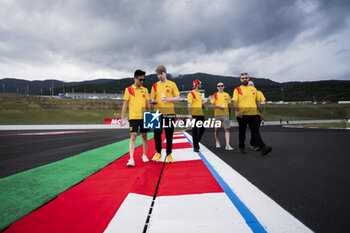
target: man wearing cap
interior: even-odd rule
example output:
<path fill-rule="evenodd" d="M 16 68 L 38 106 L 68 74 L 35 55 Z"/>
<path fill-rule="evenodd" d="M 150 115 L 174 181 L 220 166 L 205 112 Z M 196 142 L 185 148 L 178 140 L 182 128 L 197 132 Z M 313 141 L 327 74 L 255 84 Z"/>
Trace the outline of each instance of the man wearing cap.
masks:
<path fill-rule="evenodd" d="M 202 100 L 201 94 L 198 89 L 200 89 L 202 84 L 200 80 L 198 79 L 197 79 L 193 81 L 193 91 L 189 92 L 188 97 L 187 95 L 188 107 L 188 114 L 195 120 L 195 124 L 192 130 L 193 144 L 194 152 L 199 152 L 200 146 L 199 148 L 199 143 L 205 130 L 204 126 L 203 125 L 204 119 L 205 121 L 203 112 L 202 105 L 208 102 L 208 100 L 206 99 Z M 197 122 L 201 122 L 202 127 L 197 127 Z"/>
<path fill-rule="evenodd" d="M 134 155 L 135 143 L 138 131 L 142 134 L 143 148 L 143 152 L 142 159 L 144 162 L 148 162 L 147 151 L 148 142 L 147 137 L 147 133 L 148 129 L 144 129 L 143 124 L 143 113 L 147 107 L 149 112 L 151 110 L 149 94 L 148 89 L 142 86 L 144 82 L 145 78 L 145 72 L 141 70 L 136 70 L 134 73 L 134 84 L 126 88 L 124 93 L 124 103 L 123 103 L 121 119 L 122 123 L 125 121 L 125 115 L 128 106 L 129 108 L 129 115 L 130 135 L 129 150 L 130 158 L 128 161 L 127 166 L 132 167 L 135 165 L 134 159 Z"/>
<path fill-rule="evenodd" d="M 257 144 L 254 139 L 255 139 L 252 134 L 251 137 L 250 144 L 250 148 L 256 151 L 259 151 L 261 149 Z M 261 104 L 263 104 L 266 100 L 262 92 L 258 90 L 257 91 L 257 101 Z M 257 114 L 256 116 L 259 121 L 259 135 L 260 133 L 260 127 L 262 120 L 260 114 Z M 254 87 L 254 83 L 253 81 L 249 81 L 248 84 L 248 86 L 250 86 Z"/>
<path fill-rule="evenodd" d="M 272 151 L 272 147 L 266 146 L 261 137 L 259 131 L 259 126 L 260 122 L 255 115 L 260 114 L 261 120 L 264 117 L 261 110 L 261 106 L 257 96 L 257 91 L 254 87 L 248 86 L 249 78 L 248 73 L 241 73 L 240 80 L 242 85 L 236 88 L 233 93 L 233 101 L 236 112 L 237 119 L 239 126 L 239 150 L 241 153 L 245 153 L 245 145 L 246 129 L 248 124 L 252 135 L 257 146 L 261 147 L 261 152 L 262 156 L 263 156 Z"/>
<path fill-rule="evenodd" d="M 218 92 L 214 94 L 214 98 L 212 98 L 210 102 L 212 107 L 215 109 L 214 116 L 215 116 L 215 120 L 219 120 L 223 123 L 225 132 L 225 138 L 226 144 L 225 149 L 228 150 L 233 150 L 233 149 L 230 145 L 230 111 L 229 104 L 231 103 L 231 99 L 229 94 L 225 92 L 224 91 L 224 84 L 220 81 L 217 85 Z M 218 137 L 219 129 L 215 127 L 215 131 L 214 133 L 216 141 L 216 148 L 221 148 L 221 146 L 219 140 L 219 135 Z"/>
<path fill-rule="evenodd" d="M 151 92 L 151 102 L 154 106 L 154 110 L 161 113 L 161 129 L 154 129 L 154 133 L 155 147 L 157 151 L 155 155 L 152 159 L 153 161 L 157 161 L 161 158 L 162 142 L 161 136 L 163 129 L 163 122 L 166 122 L 167 126 L 166 128 L 164 127 L 166 138 L 166 155 L 167 162 L 172 163 L 173 159 L 171 155 L 172 151 L 172 144 L 174 128 L 173 124 L 175 117 L 174 102 L 180 101 L 180 94 L 178 89 L 175 83 L 171 81 L 167 80 L 167 76 L 166 68 L 162 65 L 157 67 L 156 72 L 159 81 L 155 83 L 152 87 Z"/>

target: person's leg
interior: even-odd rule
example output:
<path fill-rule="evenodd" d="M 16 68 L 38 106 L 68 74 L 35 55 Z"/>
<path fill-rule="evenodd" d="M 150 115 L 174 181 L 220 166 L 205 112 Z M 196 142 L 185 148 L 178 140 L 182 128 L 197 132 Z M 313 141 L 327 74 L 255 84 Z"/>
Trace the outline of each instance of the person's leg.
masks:
<path fill-rule="evenodd" d="M 259 128 L 260 120 L 256 118 L 252 117 L 250 121 L 251 121 L 249 125 L 250 128 L 255 138 L 254 140 L 256 140 L 257 144 L 258 147 L 261 148 L 261 155 L 264 156 L 272 151 L 272 149 L 270 146 L 266 146 L 262 139 L 261 135 L 260 134 Z"/>
<path fill-rule="evenodd" d="M 251 136 L 253 140 L 254 144 L 254 146 L 257 146 L 261 148 L 265 146 L 265 144 L 262 139 L 259 130 L 260 120 L 259 116 L 255 115 L 253 116 L 247 116 L 249 127 L 251 132 Z"/>
<path fill-rule="evenodd" d="M 148 143 L 147 137 L 147 133 L 142 133 L 141 136 L 142 136 L 143 150 L 143 155 L 147 155 Z"/>
<path fill-rule="evenodd" d="M 198 132 L 197 141 L 197 145 L 199 149 L 199 142 L 200 142 L 205 130 L 205 127 L 203 125 L 205 119 L 204 116 L 199 116 L 197 119 L 202 122 L 202 127 L 199 128 Z"/>
<path fill-rule="evenodd" d="M 198 135 L 199 133 L 197 125 L 196 127 L 197 121 L 197 120 L 196 116 L 193 116 L 193 119 L 195 119 L 195 123 L 193 128 L 192 129 L 193 148 L 196 149 L 197 149 L 198 143 Z"/>
<path fill-rule="evenodd" d="M 225 140 L 226 144 L 225 149 L 228 150 L 233 150 L 233 149 L 230 144 L 230 119 L 229 115 L 225 115 L 224 117 L 223 115 L 224 120 L 224 124 L 225 136 Z"/>
<path fill-rule="evenodd" d="M 134 132 L 130 133 L 129 149 L 130 159 L 133 159 L 134 155 L 135 143 L 137 137 L 137 133 L 135 132 Z"/>
<path fill-rule="evenodd" d="M 162 147 L 162 142 L 161 135 L 163 130 L 162 129 L 163 117 L 162 115 L 160 119 L 161 121 L 160 129 L 154 129 L 154 136 L 155 148 L 157 152 L 157 153 L 161 153 Z"/>
<path fill-rule="evenodd" d="M 127 166 L 129 167 L 133 167 L 135 164 L 134 159 L 134 155 L 135 143 L 137 136 L 137 132 L 130 132 L 129 150 L 130 159 L 128 161 Z"/>
<path fill-rule="evenodd" d="M 253 132 L 251 129 L 251 134 L 250 145 L 254 147 L 257 147 L 258 146 L 258 142 L 256 142 L 256 138 L 254 134 L 253 136 Z M 255 125 L 257 123 L 255 122 L 256 120 L 259 121 L 258 128 L 259 130 L 260 126 L 260 121 L 261 123 L 260 119 L 260 115 L 255 115 L 253 116 L 257 119 L 254 119 L 255 124 L 254 122 Z M 249 126 L 250 128 L 250 125 Z"/>
<path fill-rule="evenodd" d="M 215 128 L 214 133 L 216 143 L 217 142 L 219 141 L 219 132 L 218 128 Z"/>
<path fill-rule="evenodd" d="M 157 153 L 161 153 L 162 147 L 162 141 L 161 139 L 162 129 L 154 129 L 154 134 L 155 148 L 157 152 Z"/>
<path fill-rule="evenodd" d="M 170 127 L 166 128 L 165 127 L 166 141 L 167 141 L 166 146 L 167 147 L 166 150 L 167 155 L 171 154 L 172 152 L 173 137 L 174 129 L 174 124 L 173 126 L 174 119 L 175 118 L 171 117 L 169 119 L 171 122 Z"/>
<path fill-rule="evenodd" d="M 225 133 L 226 147 L 230 146 L 230 130 L 229 129 L 225 129 Z"/>
<path fill-rule="evenodd" d="M 244 149 L 245 147 L 245 143 L 246 131 L 247 125 L 246 116 L 244 116 L 241 118 L 237 117 L 237 121 L 239 125 L 239 148 Z"/>
<path fill-rule="evenodd" d="M 197 148 L 197 141 L 198 133 L 198 129 L 196 125 L 197 120 L 198 119 L 194 118 L 196 120 L 193 128 L 192 129 L 192 134 L 193 148 Z"/>

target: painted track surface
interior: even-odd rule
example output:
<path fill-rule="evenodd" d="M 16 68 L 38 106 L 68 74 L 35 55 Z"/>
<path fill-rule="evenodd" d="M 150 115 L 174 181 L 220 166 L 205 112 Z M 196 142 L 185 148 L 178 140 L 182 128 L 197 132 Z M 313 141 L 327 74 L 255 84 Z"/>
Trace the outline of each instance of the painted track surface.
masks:
<path fill-rule="evenodd" d="M 255 152 L 247 149 L 247 154 L 240 154 L 236 152 L 231 152 L 215 148 L 213 130 L 207 130 L 201 142 L 243 176 L 251 182 L 285 209 L 309 227 L 316 232 L 348 232 L 350 227 L 350 159 L 348 147 L 350 140 L 350 132 L 345 130 L 317 129 L 305 129 L 283 128 L 279 126 L 268 126 L 260 128 L 264 142 L 273 147 L 273 151 L 267 157 L 261 157 L 259 152 Z M 238 147 L 238 128 L 231 128 L 231 140 L 232 146 Z M 221 144 L 224 144 L 224 132 L 220 131 Z M 246 146 L 249 145 L 249 130 L 247 130 Z"/>
<path fill-rule="evenodd" d="M 349 175 L 349 160 L 346 151 L 347 142 L 349 141 L 349 134 L 345 132 L 340 132 L 337 130 L 329 131 L 290 129 L 282 129 L 278 127 L 264 127 L 262 131 L 265 142 L 270 144 L 275 148 L 272 154 L 265 158 L 261 158 L 257 152 L 250 152 L 245 155 L 241 155 L 235 152 L 229 152 L 214 148 L 213 141 L 213 136 L 210 131 L 207 131 L 202 142 L 205 145 L 246 178 L 274 200 L 313 230 L 317 232 L 346 232 L 349 228 L 347 220 L 349 212 L 348 203 L 349 184 L 347 178 Z M 232 133 L 232 145 L 237 145 L 236 128 Z M 85 137 L 81 135 L 75 135 L 75 137 Z"/>
<path fill-rule="evenodd" d="M 72 130 L 52 130 L 30 131 L 0 131 L 0 178 L 4 177 L 33 168 L 57 161 L 77 154 L 122 140 L 129 137 L 128 129 L 112 129 L 98 130 L 74 130 L 77 131 L 90 131 L 92 132 L 64 134 L 40 135 L 14 135 L 12 134 L 31 133 L 67 132 Z"/>

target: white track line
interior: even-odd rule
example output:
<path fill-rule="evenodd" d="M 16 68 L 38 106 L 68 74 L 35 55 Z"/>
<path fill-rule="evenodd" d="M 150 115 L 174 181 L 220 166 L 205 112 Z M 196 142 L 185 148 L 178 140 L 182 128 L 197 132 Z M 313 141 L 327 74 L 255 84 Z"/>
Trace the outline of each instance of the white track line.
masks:
<path fill-rule="evenodd" d="M 132 193 L 130 192 L 122 204 L 113 218 L 104 232 L 107 233 L 125 232 L 132 233 L 138 233 L 142 232 L 144 227 L 148 212 L 152 201 L 152 197 L 144 195 Z"/>
<path fill-rule="evenodd" d="M 297 219 L 260 190 L 237 172 L 207 148 L 201 144 L 201 152 L 206 159 L 222 178 L 229 186 L 235 194 L 246 206 L 253 214 L 268 232 L 274 232 L 278 233 L 285 232 L 313 232 Z M 189 139 L 192 140 L 192 136 L 185 132 L 184 132 Z"/>
<path fill-rule="evenodd" d="M 188 195 L 170 196 L 161 196 L 157 198 L 153 211 L 151 221 L 147 232 L 152 233 L 175 233 L 179 232 L 184 233 L 191 233 L 196 232 L 205 233 L 218 232 L 222 233 L 229 232 L 252 232 L 245 222 L 245 221 L 234 206 L 231 203 L 226 194 L 222 192 L 223 193 L 212 193 Z"/>

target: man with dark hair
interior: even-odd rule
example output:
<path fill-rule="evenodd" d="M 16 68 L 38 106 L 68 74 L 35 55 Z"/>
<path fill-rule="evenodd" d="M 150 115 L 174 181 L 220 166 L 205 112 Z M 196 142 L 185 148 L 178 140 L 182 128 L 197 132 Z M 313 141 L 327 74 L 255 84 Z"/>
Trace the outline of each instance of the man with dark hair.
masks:
<path fill-rule="evenodd" d="M 142 134 L 143 148 L 143 152 L 142 159 L 144 162 L 148 162 L 147 151 L 148 142 L 147 137 L 147 131 L 149 130 L 143 128 L 143 114 L 147 106 L 148 111 L 151 111 L 150 101 L 148 89 L 142 86 L 145 80 L 145 72 L 141 70 L 136 70 L 134 73 L 134 84 L 126 88 L 124 93 L 124 101 L 122 109 L 121 121 L 124 123 L 126 111 L 129 106 L 129 123 L 130 127 L 129 129 L 130 133 L 129 152 L 130 156 L 130 160 L 128 160 L 127 166 L 132 167 L 135 165 L 134 159 L 134 155 L 135 143 L 138 131 Z"/>
<path fill-rule="evenodd" d="M 193 91 L 189 92 L 188 97 L 187 95 L 188 105 L 188 113 L 194 120 L 195 118 L 195 124 L 193 128 L 192 127 L 193 144 L 194 152 L 199 152 L 200 147 L 199 143 L 205 130 L 204 126 L 203 125 L 204 119 L 205 121 L 203 112 L 202 105 L 208 102 L 208 99 L 206 99 L 202 100 L 201 94 L 198 89 L 200 89 L 202 84 L 200 80 L 198 79 L 197 79 L 193 81 Z M 197 121 L 202 122 L 202 127 L 197 127 Z"/>
<path fill-rule="evenodd" d="M 151 103 L 154 104 L 154 110 L 157 111 L 158 110 L 161 114 L 161 129 L 154 129 L 154 135 L 155 145 L 157 152 L 152 159 L 154 161 L 158 161 L 161 157 L 162 143 L 161 136 L 163 129 L 163 122 L 167 122 L 167 127 L 165 128 L 166 142 L 166 155 L 167 162 L 172 163 L 173 159 L 171 155 L 172 151 L 172 144 L 174 128 L 173 124 L 175 117 L 174 102 L 180 101 L 180 94 L 178 89 L 175 83 L 171 81 L 167 80 L 167 75 L 166 68 L 162 65 L 157 67 L 156 71 L 159 81 L 155 83 L 152 87 L 151 92 Z"/>
<path fill-rule="evenodd" d="M 245 145 L 246 129 L 248 124 L 255 142 L 261 149 L 262 157 L 272 151 L 272 147 L 266 146 L 261 137 L 259 131 L 259 126 L 260 122 L 255 115 L 260 114 L 261 119 L 264 119 L 264 117 L 261 110 L 261 106 L 258 100 L 257 91 L 255 87 L 248 86 L 249 78 L 248 73 L 241 73 L 240 80 L 242 85 L 236 88 L 233 93 L 233 98 L 232 98 L 234 105 L 236 111 L 237 121 L 239 125 L 239 150 L 241 153 L 245 153 Z"/>

